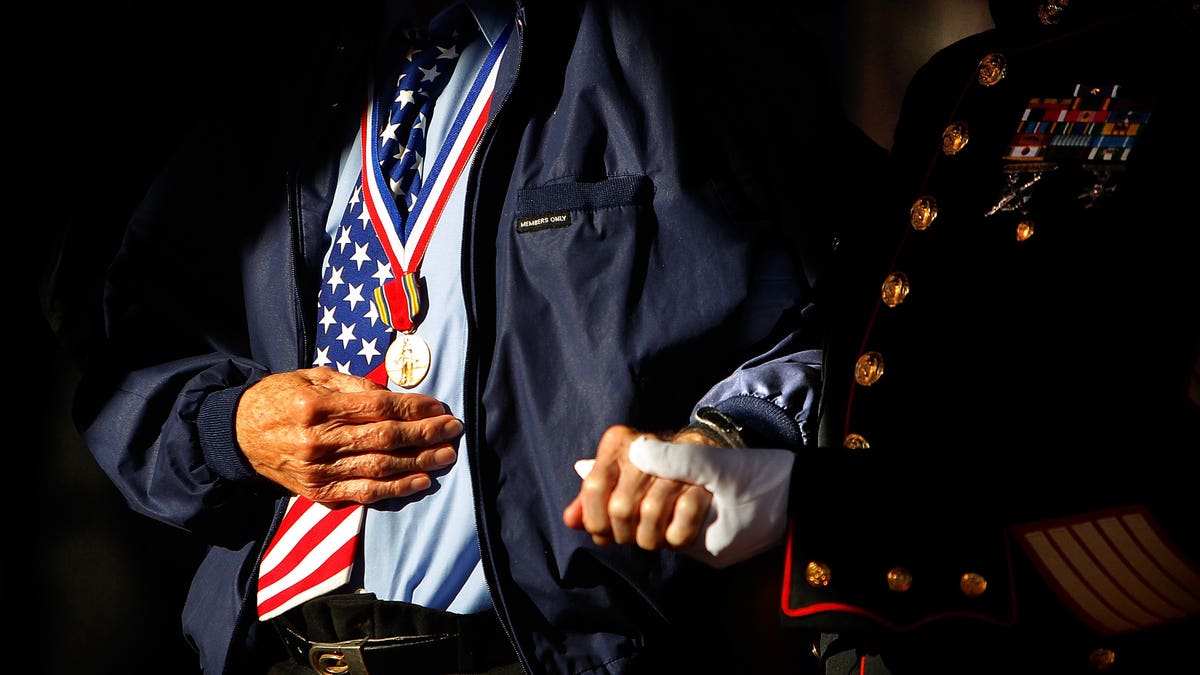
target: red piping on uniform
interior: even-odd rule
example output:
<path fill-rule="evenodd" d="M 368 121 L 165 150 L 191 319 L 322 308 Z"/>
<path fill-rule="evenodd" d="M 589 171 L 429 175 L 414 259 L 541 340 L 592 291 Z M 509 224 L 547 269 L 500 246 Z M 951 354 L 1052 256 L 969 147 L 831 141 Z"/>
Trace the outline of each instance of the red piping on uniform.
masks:
<path fill-rule="evenodd" d="M 840 603 L 819 603 L 797 608 L 791 607 L 789 603 L 789 590 L 792 584 L 793 555 L 793 521 L 789 520 L 780 607 L 783 614 L 789 617 L 803 617 L 826 612 L 838 612 L 865 617 L 888 629 L 896 631 L 909 631 L 941 619 L 958 618 L 968 618 L 981 620 L 999 626 L 1011 626 L 1015 621 L 1015 594 L 1010 598 L 1013 603 L 1011 609 L 1013 618 L 1009 620 L 1002 620 L 983 613 L 965 611 L 936 613 L 924 617 L 912 623 L 903 625 L 894 623 L 873 612 L 857 606 Z M 1011 558 L 1009 555 L 1009 574 L 1012 579 Z"/>

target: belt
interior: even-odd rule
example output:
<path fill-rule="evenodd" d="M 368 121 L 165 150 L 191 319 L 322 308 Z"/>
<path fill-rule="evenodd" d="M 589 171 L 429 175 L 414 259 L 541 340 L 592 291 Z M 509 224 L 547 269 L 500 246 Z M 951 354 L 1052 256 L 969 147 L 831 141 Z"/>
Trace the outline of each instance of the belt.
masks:
<path fill-rule="evenodd" d="M 368 592 L 320 597 L 310 601 L 272 620 L 293 662 L 324 675 L 353 675 L 481 673 L 511 665 L 509 672 L 521 673 L 514 649 L 493 609 L 467 615 L 441 611 L 402 602 L 381 601 Z"/>

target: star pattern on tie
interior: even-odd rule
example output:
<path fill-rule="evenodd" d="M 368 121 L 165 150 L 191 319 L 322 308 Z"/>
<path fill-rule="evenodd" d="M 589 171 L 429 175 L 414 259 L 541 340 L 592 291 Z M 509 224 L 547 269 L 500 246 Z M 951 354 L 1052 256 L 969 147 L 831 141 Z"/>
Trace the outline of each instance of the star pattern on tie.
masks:
<path fill-rule="evenodd" d="M 466 23 L 470 15 L 458 11 L 450 24 L 454 27 L 441 35 L 410 31 L 406 32 L 410 45 L 402 61 L 402 67 L 396 78 L 396 92 L 379 136 L 380 144 L 381 169 L 402 213 L 410 211 L 416 203 L 423 182 L 427 124 L 433 102 L 448 82 L 463 49 L 473 36 Z M 408 135 L 402 141 L 400 137 L 406 130 Z M 401 237 L 407 235 L 407 226 Z"/>
<path fill-rule="evenodd" d="M 312 365 L 333 367 L 343 373 L 365 376 L 381 365 L 384 351 L 393 329 L 380 320 L 378 309 L 372 298 L 375 289 L 394 277 L 392 267 L 371 223 L 361 192 L 361 180 L 348 203 L 327 260 L 322 268 L 322 283 L 318 296 L 317 344 Z"/>

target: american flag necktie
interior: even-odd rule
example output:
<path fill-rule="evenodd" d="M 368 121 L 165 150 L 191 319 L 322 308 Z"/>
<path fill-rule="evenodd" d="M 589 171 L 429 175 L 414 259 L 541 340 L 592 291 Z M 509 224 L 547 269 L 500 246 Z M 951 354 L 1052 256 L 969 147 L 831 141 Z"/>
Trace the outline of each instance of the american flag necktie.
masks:
<path fill-rule="evenodd" d="M 381 318 L 379 306 L 372 299 L 376 290 L 395 276 L 390 258 L 381 245 L 364 198 L 361 174 L 333 241 L 323 273 L 318 300 L 319 321 L 314 366 L 328 366 L 386 385 L 388 378 L 382 357 L 394 328 Z M 425 134 L 434 99 L 444 89 L 464 47 L 479 34 L 470 13 L 460 4 L 427 34 L 409 30 L 402 33 L 407 49 L 396 77 L 396 85 L 386 117 L 376 125 L 379 164 L 400 216 L 394 224 L 400 242 L 405 242 L 413 227 L 408 215 L 420 192 L 425 163 Z M 257 597 L 259 619 L 265 621 L 320 595 L 336 590 L 349 581 L 365 510 L 359 505 L 333 509 L 294 495 L 260 563 Z"/>
<path fill-rule="evenodd" d="M 408 46 L 396 78 L 396 94 L 380 136 L 380 166 L 403 216 L 413 208 L 421 189 L 424 169 L 427 127 L 434 101 L 447 84 L 463 49 L 479 33 L 468 10 L 461 4 L 456 6 L 439 26 L 435 26 L 433 35 L 412 31 L 405 32 Z M 399 238 L 406 240 L 412 229 L 412 224 L 407 218 Z M 407 135 L 402 144 L 401 137 L 405 131 Z"/>

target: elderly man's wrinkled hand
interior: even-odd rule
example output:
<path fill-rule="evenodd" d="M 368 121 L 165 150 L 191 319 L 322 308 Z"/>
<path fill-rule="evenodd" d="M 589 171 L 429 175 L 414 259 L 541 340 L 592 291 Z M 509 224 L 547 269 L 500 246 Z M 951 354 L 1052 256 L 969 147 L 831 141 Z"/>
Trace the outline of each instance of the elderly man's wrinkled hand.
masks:
<path fill-rule="evenodd" d="M 422 394 L 393 392 L 369 380 L 320 367 L 270 375 L 248 388 L 240 399 L 236 415 L 236 435 L 239 446 L 256 472 L 295 493 L 321 503 L 369 503 L 388 498 L 409 496 L 432 486 L 431 473 L 452 465 L 458 456 L 454 447 L 463 430 L 462 422 L 447 412 L 447 407 L 435 398 Z"/>

